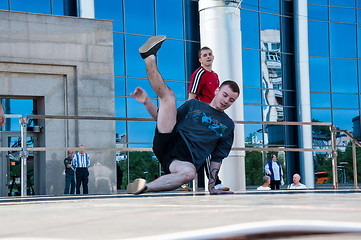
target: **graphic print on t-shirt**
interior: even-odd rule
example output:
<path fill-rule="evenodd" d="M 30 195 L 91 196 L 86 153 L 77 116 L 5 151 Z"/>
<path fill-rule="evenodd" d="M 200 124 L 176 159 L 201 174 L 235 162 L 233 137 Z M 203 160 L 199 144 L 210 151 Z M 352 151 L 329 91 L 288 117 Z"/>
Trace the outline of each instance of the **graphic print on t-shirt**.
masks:
<path fill-rule="evenodd" d="M 193 110 L 193 107 L 191 107 L 188 112 L 186 116 L 186 118 L 190 118 L 194 120 L 193 121 L 215 132 L 218 136 L 222 137 L 225 132 L 227 128 L 226 126 L 219 121 L 215 119 L 214 119 L 210 116 L 209 116 L 205 113 L 199 110 Z"/>

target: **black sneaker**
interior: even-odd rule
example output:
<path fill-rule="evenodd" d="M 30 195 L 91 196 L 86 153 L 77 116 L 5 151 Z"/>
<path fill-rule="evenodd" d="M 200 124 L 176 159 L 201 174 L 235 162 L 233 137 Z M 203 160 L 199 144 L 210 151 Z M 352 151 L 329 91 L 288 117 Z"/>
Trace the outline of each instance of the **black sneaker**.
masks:
<path fill-rule="evenodd" d="M 151 55 L 155 55 L 161 46 L 164 41 L 165 41 L 166 37 L 165 35 L 157 35 L 148 39 L 146 43 L 139 48 L 139 52 L 140 52 L 142 58 L 144 59 L 149 56 Z"/>
<path fill-rule="evenodd" d="M 146 180 L 141 178 L 137 178 L 139 179 L 135 179 L 133 183 L 128 184 L 127 189 L 127 193 L 130 194 L 140 194 L 145 190 L 146 186 Z"/>

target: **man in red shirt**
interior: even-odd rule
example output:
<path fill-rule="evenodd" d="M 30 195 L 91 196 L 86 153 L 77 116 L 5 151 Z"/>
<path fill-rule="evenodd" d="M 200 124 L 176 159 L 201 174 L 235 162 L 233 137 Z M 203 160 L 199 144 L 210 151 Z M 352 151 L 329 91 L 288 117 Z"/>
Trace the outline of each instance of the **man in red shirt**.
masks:
<path fill-rule="evenodd" d="M 189 89 L 189 96 L 188 100 L 193 99 L 197 99 L 203 102 L 210 103 L 213 99 L 215 95 L 215 91 L 219 86 L 219 81 L 218 76 L 212 69 L 212 65 L 214 60 L 214 56 L 212 51 L 209 47 L 204 47 L 199 50 L 198 54 L 201 65 L 191 76 L 191 81 Z"/>
<path fill-rule="evenodd" d="M 208 47 L 202 47 L 198 52 L 199 61 L 201 65 L 192 75 L 189 90 L 189 96 L 188 100 L 193 99 L 197 99 L 203 102 L 210 103 L 213 99 L 215 95 L 215 90 L 219 87 L 220 83 L 217 75 L 212 69 L 213 62 L 214 60 L 214 56 L 212 50 Z M 226 191 L 229 191 L 229 187 L 222 185 L 220 180 L 217 175 L 215 189 Z M 183 188 L 189 191 L 191 190 L 185 185 L 182 185 Z M 207 177 L 209 176 L 208 169 L 206 166 L 206 171 Z M 203 167 L 199 170 L 203 171 Z M 207 159 L 208 163 L 210 159 Z"/>

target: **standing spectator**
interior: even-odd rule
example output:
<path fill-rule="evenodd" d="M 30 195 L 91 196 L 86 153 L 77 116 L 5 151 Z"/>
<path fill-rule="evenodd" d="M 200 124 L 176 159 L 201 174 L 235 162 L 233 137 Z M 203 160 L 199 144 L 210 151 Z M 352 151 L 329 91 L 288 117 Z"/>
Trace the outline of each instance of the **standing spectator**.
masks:
<path fill-rule="evenodd" d="M 74 194 L 75 190 L 75 184 L 74 171 L 71 166 L 72 161 L 74 153 L 72 152 L 74 151 L 69 150 L 68 153 L 68 157 L 64 159 L 65 171 L 66 176 L 65 177 L 65 185 L 64 194 Z M 70 189 L 70 193 L 69 191 Z"/>
<path fill-rule="evenodd" d="M 83 194 L 88 194 L 88 181 L 89 173 L 88 169 L 90 165 L 90 161 L 88 153 L 84 153 L 84 150 L 79 151 L 81 152 L 76 153 L 73 157 L 71 165 L 73 167 L 71 168 L 75 170 L 76 188 L 76 194 L 80 194 L 80 186 L 82 183 L 83 187 Z M 80 148 L 84 148 L 84 146 L 80 144 Z"/>
<path fill-rule="evenodd" d="M 304 184 L 300 183 L 301 176 L 300 175 L 296 173 L 296 174 L 293 175 L 293 183 L 288 186 L 288 189 L 307 189 L 307 188 Z"/>
<path fill-rule="evenodd" d="M 211 103 L 215 95 L 215 91 L 219 86 L 220 82 L 218 76 L 212 69 L 214 58 L 212 50 L 208 47 L 202 47 L 198 52 L 199 61 L 201 65 L 192 75 L 189 90 L 189 95 L 188 100 L 193 99 L 197 99 L 203 102 L 207 103 Z M 218 190 L 229 191 L 229 187 L 224 186 L 218 176 L 217 176 L 215 188 Z M 205 167 L 207 177 L 209 178 L 209 174 L 207 165 L 205 164 L 198 170 L 202 172 Z M 183 188 L 189 191 L 191 190 L 184 185 L 182 185 Z M 210 161 L 210 157 L 207 160 L 208 163 Z"/>
<path fill-rule="evenodd" d="M 123 176 L 123 172 L 120 167 L 118 163 L 116 162 L 117 178 L 117 188 L 118 190 L 121 189 L 122 182 Z"/>
<path fill-rule="evenodd" d="M 256 189 L 259 190 L 271 190 L 271 188 L 269 186 L 271 181 L 269 176 L 264 176 L 263 179 L 263 185 L 260 186 Z"/>
<path fill-rule="evenodd" d="M 4 125 L 6 121 L 6 117 L 5 117 L 3 108 L 1 102 L 0 103 L 0 127 Z"/>
<path fill-rule="evenodd" d="M 271 155 L 271 160 L 266 163 L 265 170 L 266 174 L 270 176 L 271 180 L 271 190 L 280 189 L 281 178 L 282 180 L 283 178 L 283 171 L 280 163 L 277 159 L 276 155 Z"/>

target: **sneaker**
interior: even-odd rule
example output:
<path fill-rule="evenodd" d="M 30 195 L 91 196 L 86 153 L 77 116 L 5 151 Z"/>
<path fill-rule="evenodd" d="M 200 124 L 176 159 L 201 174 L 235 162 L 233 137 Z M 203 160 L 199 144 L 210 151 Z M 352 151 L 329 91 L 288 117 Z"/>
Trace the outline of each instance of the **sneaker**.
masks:
<path fill-rule="evenodd" d="M 230 188 L 225 186 L 221 184 L 217 184 L 217 186 L 216 184 L 214 188 L 217 190 L 228 191 L 230 190 Z"/>
<path fill-rule="evenodd" d="M 188 191 L 193 191 L 186 185 L 184 183 L 181 187 L 185 190 Z"/>
<path fill-rule="evenodd" d="M 140 194 L 145 190 L 146 186 L 146 181 L 145 179 L 137 178 L 139 179 L 135 179 L 133 183 L 128 184 L 127 189 L 127 193 L 130 194 Z"/>
<path fill-rule="evenodd" d="M 142 58 L 144 59 L 151 55 L 155 55 L 161 46 L 164 41 L 165 41 L 166 37 L 165 35 L 155 35 L 157 36 L 153 36 L 147 40 L 147 42 L 139 48 L 139 53 L 140 53 Z"/>

